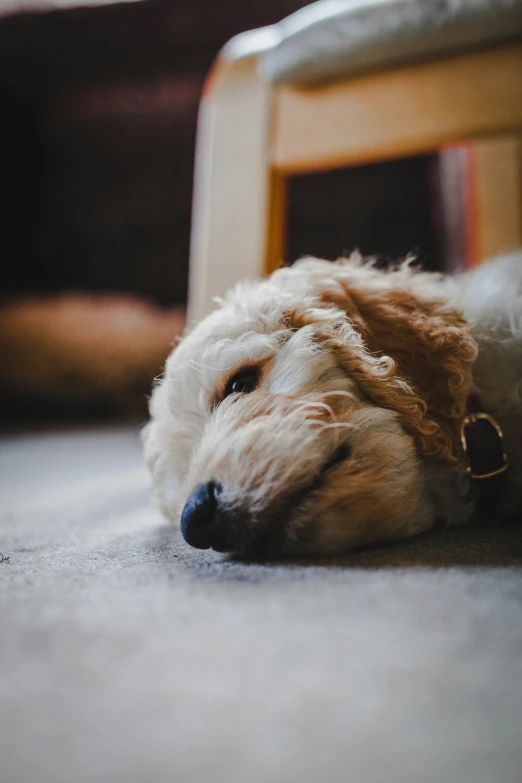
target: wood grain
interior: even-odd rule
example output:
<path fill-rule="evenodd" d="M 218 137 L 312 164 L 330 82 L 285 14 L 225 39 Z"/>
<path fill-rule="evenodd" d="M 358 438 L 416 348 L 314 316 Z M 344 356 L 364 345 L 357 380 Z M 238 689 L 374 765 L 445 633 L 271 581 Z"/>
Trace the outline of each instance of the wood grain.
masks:
<path fill-rule="evenodd" d="M 450 143 L 522 129 L 522 42 L 502 48 L 483 51 L 360 78 L 317 89 L 278 88 L 276 96 L 277 120 L 271 147 L 271 164 L 288 174 L 339 167 L 430 151 Z"/>

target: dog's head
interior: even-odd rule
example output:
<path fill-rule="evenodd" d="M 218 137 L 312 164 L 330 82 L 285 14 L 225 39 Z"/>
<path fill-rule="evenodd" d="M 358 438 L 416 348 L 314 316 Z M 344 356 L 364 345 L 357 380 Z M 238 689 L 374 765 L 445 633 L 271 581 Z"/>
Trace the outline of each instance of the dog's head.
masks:
<path fill-rule="evenodd" d="M 460 460 L 459 430 L 471 381 L 471 367 L 476 350 L 463 317 L 438 299 L 426 298 L 432 279 L 403 269 L 384 274 L 354 258 L 345 264 L 306 260 L 274 274 L 269 280 L 238 285 L 220 305 L 184 338 L 168 359 L 164 376 L 151 397 L 151 420 L 144 432 L 146 456 L 160 504 L 169 519 L 180 518 L 183 535 L 194 546 L 256 555 L 282 553 L 329 554 L 369 542 L 404 537 L 430 527 L 436 514 L 425 487 L 424 458 L 451 464 Z"/>

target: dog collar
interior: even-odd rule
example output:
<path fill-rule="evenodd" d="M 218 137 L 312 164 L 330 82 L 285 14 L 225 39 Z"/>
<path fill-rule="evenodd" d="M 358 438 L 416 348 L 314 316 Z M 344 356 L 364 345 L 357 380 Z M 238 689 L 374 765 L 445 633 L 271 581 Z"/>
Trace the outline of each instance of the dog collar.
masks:
<path fill-rule="evenodd" d="M 461 425 L 461 441 L 468 464 L 466 470 L 478 490 L 480 511 L 490 511 L 500 502 L 509 462 L 504 449 L 503 434 L 501 428 L 495 419 L 483 410 L 479 400 L 475 395 L 470 395 L 468 402 L 468 412 Z"/>

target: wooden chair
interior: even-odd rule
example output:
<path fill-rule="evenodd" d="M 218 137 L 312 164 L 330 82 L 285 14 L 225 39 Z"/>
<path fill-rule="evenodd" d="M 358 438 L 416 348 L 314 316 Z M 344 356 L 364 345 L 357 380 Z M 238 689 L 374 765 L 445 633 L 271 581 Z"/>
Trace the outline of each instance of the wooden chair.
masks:
<path fill-rule="evenodd" d="M 270 274 L 282 261 L 286 210 L 285 182 L 289 176 L 437 150 L 456 143 L 468 144 L 467 210 L 473 215 L 467 262 L 472 263 L 522 245 L 521 145 L 522 127 L 522 0 L 510 0 L 501 12 L 494 0 L 462 0 L 452 12 L 435 0 L 349 0 L 335 3 L 319 0 L 276 25 L 236 36 L 222 51 L 209 76 L 201 102 L 197 141 L 189 290 L 189 319 L 198 320 L 212 307 L 212 300 L 241 278 Z"/>

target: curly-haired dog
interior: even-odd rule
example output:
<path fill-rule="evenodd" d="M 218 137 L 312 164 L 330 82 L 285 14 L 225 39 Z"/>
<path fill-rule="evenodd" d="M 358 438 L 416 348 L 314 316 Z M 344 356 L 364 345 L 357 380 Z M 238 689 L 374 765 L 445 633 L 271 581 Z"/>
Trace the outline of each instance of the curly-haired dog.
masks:
<path fill-rule="evenodd" d="M 517 514 L 522 510 L 522 255 L 496 260 L 455 278 L 414 271 L 409 263 L 390 271 L 380 271 L 357 256 L 335 263 L 308 258 L 274 273 L 268 280 L 238 284 L 211 314 L 183 339 L 167 361 L 165 375 L 151 396 L 151 420 L 144 430 L 145 451 L 158 501 L 168 518 L 181 521 L 182 534 L 192 546 L 257 555 L 293 553 L 327 555 L 374 542 L 409 537 L 438 524 L 457 524 L 469 520 L 488 499 L 486 489 L 491 483 L 488 513 Z"/>

